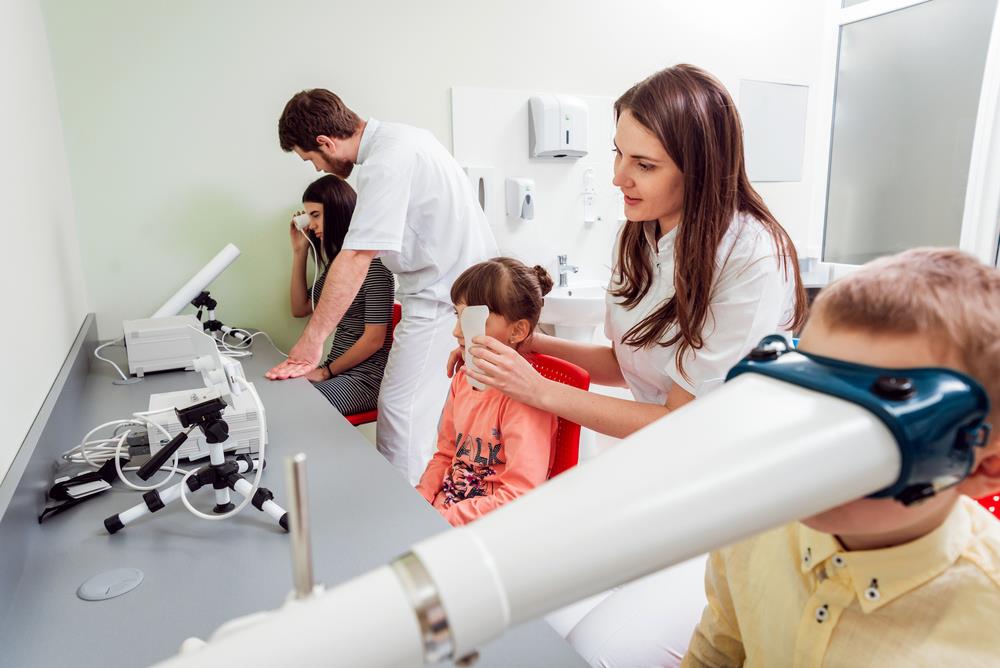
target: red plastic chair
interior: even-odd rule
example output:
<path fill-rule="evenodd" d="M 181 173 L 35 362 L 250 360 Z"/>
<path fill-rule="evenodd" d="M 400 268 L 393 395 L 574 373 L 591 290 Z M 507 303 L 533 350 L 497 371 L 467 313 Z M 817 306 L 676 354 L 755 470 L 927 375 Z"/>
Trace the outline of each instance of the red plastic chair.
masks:
<path fill-rule="evenodd" d="M 357 426 L 377 421 L 378 413 L 377 409 L 369 411 L 344 416 L 350 424 Z M 401 319 L 401 305 L 397 303 L 393 303 L 392 322 L 388 332 L 391 337 L 397 324 Z"/>
<path fill-rule="evenodd" d="M 1000 489 L 997 492 L 978 499 L 979 503 L 997 518 L 1000 519 Z"/>
<path fill-rule="evenodd" d="M 552 458 L 548 478 L 552 478 L 577 464 L 579 460 L 580 425 L 563 418 L 558 418 Z M 585 390 L 589 389 L 590 377 L 587 371 L 565 360 L 542 354 L 536 354 L 529 358 L 535 369 L 545 378 Z"/>

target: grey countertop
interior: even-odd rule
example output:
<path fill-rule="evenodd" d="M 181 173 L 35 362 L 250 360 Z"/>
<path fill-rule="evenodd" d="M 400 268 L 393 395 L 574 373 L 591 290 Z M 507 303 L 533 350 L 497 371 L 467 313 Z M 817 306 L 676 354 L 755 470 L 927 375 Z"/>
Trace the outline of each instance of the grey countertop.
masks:
<path fill-rule="evenodd" d="M 215 522 L 195 518 L 179 502 L 110 536 L 104 530 L 102 519 L 140 502 L 140 495 L 116 483 L 114 489 L 39 525 L 24 521 L 4 532 L 2 524 L 17 521 L 9 511 L 0 524 L 0 561 L 10 598 L 0 605 L 0 666 L 144 666 L 172 655 L 186 636 L 206 637 L 225 620 L 259 610 L 279 607 L 292 587 L 288 535 L 250 505 L 236 518 Z M 315 580 L 331 587 L 403 554 L 411 544 L 447 528 L 447 523 L 306 380 L 267 382 L 261 374 L 280 358 L 268 342 L 258 342 L 253 357 L 242 360 L 247 378 L 255 384 L 266 409 L 269 429 L 268 464 L 261 483 L 273 491 L 277 502 L 287 508 L 283 470 L 285 457 L 296 452 L 307 453 Z M 94 425 L 147 409 L 149 393 L 200 387 L 200 376 L 187 371 L 148 375 L 143 382 L 124 386 L 113 385 L 114 371 L 96 362 L 76 388 L 65 389 L 79 394 L 63 400 L 48 420 L 73 420 L 63 432 L 80 438 Z M 482 649 L 479 666 L 584 666 L 583 661 L 541 620 L 517 628 Z M 103 571 L 125 567 L 141 569 L 146 577 L 138 589 L 104 602 L 84 602 L 74 595 L 81 582 Z M 18 489 L 21 499 L 37 499 L 35 515 L 41 507 L 41 492 L 51 481 L 27 479 L 46 468 L 37 463 L 26 471 Z M 41 443 L 33 458 L 51 460 L 76 443 Z M 213 496 L 208 488 L 197 492 L 198 507 L 209 510 Z M 93 345 L 84 345 L 79 354 L 90 354 Z"/>

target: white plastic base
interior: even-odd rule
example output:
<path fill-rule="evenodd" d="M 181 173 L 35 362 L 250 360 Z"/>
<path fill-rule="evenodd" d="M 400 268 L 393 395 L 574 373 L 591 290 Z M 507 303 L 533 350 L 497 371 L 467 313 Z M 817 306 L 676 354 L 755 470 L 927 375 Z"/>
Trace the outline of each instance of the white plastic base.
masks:
<path fill-rule="evenodd" d="M 257 455 L 260 449 L 260 415 L 250 393 L 231 395 L 230 401 L 234 404 L 227 407 L 222 414 L 229 427 L 229 438 L 224 444 L 224 451 L 228 453 Z M 208 390 L 202 388 L 175 392 L 152 394 L 149 400 L 149 411 L 189 405 L 199 400 Z M 178 451 L 180 458 L 194 461 L 208 457 L 210 453 L 210 447 L 201 431 L 196 428 Z M 148 415 L 150 420 L 164 427 L 172 438 L 183 430 L 174 411 Z M 155 454 L 168 439 L 160 432 L 150 432 L 150 455 Z"/>
<path fill-rule="evenodd" d="M 160 371 L 179 369 L 191 369 L 193 360 L 197 355 L 195 345 L 192 340 L 192 335 L 202 331 L 202 324 L 192 315 L 130 320 L 123 322 L 124 341 L 128 358 L 129 373 L 141 377 L 146 373 Z"/>

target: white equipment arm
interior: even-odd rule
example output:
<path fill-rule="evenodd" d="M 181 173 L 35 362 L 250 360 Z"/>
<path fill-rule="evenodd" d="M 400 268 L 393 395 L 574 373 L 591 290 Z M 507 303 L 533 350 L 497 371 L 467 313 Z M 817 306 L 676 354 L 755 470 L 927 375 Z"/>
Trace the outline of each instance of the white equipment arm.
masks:
<path fill-rule="evenodd" d="M 151 317 L 155 318 L 176 315 L 227 268 L 240 254 L 240 250 L 230 242 L 218 253 L 196 274 L 156 311 Z"/>
<path fill-rule="evenodd" d="M 295 602 L 246 624 L 223 627 L 207 645 L 160 664 L 165 668 L 215 668 L 219 665 L 376 668 L 420 665 L 465 657 L 509 627 L 745 537 L 867 495 L 892 484 L 899 475 L 901 458 L 895 439 L 883 423 L 856 404 L 756 374 L 746 374 L 630 436 L 618 446 L 473 523 L 420 542 L 403 558 L 312 598 Z"/>

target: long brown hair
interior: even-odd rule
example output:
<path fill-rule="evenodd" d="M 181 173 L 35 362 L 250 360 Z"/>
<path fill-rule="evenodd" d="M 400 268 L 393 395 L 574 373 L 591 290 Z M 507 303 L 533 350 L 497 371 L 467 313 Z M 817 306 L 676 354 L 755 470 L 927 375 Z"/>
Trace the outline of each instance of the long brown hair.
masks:
<path fill-rule="evenodd" d="M 745 169 L 741 122 L 734 103 L 721 83 L 702 69 L 684 63 L 661 71 L 630 88 L 615 103 L 616 120 L 626 110 L 658 139 L 683 176 L 683 203 L 675 250 L 675 294 L 624 334 L 623 343 L 633 347 L 670 346 L 679 342 L 675 357 L 678 370 L 686 377 L 682 359 L 688 349 L 698 350 L 704 346 L 703 331 L 708 315 L 718 249 L 735 215 L 742 212 L 758 220 L 772 237 L 782 270 L 794 276 L 796 304 L 789 328 L 799 328 L 804 320 L 807 301 L 799 272 L 797 255 L 792 241 L 750 184 Z M 618 285 L 611 292 L 628 310 L 638 304 L 651 288 L 654 272 L 641 221 L 629 221 L 622 230 L 613 276 Z M 677 332 L 665 339 L 666 333 L 676 322 Z"/>
<path fill-rule="evenodd" d="M 350 185 L 335 175 L 327 174 L 312 182 L 303 193 L 302 201 L 321 204 L 323 208 L 323 238 L 322 243 L 311 230 L 306 233 L 315 248 L 322 250 L 318 259 L 325 266 L 329 265 L 340 251 L 349 229 L 356 203 L 356 193 Z"/>

